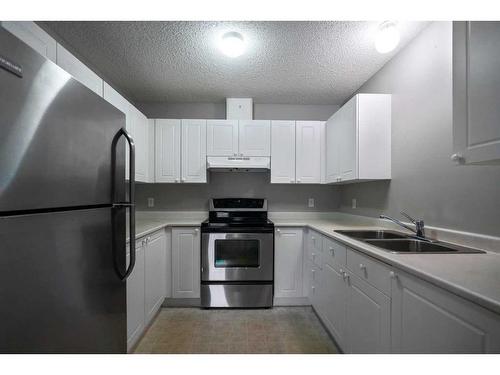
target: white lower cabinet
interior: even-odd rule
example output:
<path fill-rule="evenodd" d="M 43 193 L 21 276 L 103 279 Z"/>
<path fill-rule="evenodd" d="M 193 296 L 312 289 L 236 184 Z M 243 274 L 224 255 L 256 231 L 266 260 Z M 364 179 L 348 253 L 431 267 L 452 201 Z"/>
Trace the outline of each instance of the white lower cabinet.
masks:
<path fill-rule="evenodd" d="M 347 286 L 343 273 L 328 264 L 324 264 L 320 272 L 320 281 L 318 303 L 319 312 L 324 323 L 339 345 L 344 349 L 345 338 L 346 312 L 346 304 Z"/>
<path fill-rule="evenodd" d="M 145 266 L 144 247 L 141 240 L 136 242 L 136 261 L 133 271 L 128 278 L 126 282 L 127 296 L 127 348 L 130 349 L 137 342 L 145 328 Z M 129 245 L 127 248 L 127 267 L 129 263 L 130 259 Z"/>
<path fill-rule="evenodd" d="M 166 296 L 167 259 L 166 254 L 167 248 L 165 231 L 162 229 L 150 235 L 141 238 L 136 241 L 136 260 L 134 268 L 131 274 L 126 281 L 127 295 L 127 347 L 129 351 L 137 342 L 141 337 L 145 329 L 150 323 L 160 308 Z M 130 259 L 129 245 L 127 245 L 127 256 L 126 261 L 128 266 Z"/>
<path fill-rule="evenodd" d="M 345 351 L 351 353 L 390 353 L 391 350 L 390 345 L 391 341 L 390 332 L 390 312 L 391 302 L 390 298 L 367 283 L 355 276 L 347 272 L 345 278 L 347 283 L 346 304 L 346 334 Z"/>
<path fill-rule="evenodd" d="M 392 342 L 392 351 L 398 353 L 500 353 L 500 316 L 468 301 L 419 279 L 401 272 L 397 272 L 392 283 L 392 320 L 391 324 Z"/>
<path fill-rule="evenodd" d="M 303 282 L 303 228 L 277 228 L 275 235 L 275 273 L 274 277 L 275 283 L 274 293 L 276 298 L 285 298 L 304 297 Z"/>
<path fill-rule="evenodd" d="M 172 229 L 172 298 L 200 298 L 200 232 L 198 227 L 181 227 Z"/>
<path fill-rule="evenodd" d="M 145 312 L 146 322 L 150 322 L 160 308 L 166 296 L 166 288 L 167 284 L 166 279 L 167 272 L 166 245 L 166 238 L 163 230 L 147 237 L 145 251 Z"/>

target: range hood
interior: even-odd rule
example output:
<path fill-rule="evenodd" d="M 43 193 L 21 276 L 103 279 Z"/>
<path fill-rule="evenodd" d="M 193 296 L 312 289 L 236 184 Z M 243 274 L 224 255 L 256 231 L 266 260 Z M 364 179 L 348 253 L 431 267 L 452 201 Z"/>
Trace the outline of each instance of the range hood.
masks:
<path fill-rule="evenodd" d="M 212 171 L 227 172 L 267 172 L 270 168 L 270 157 L 207 157 L 207 168 Z"/>

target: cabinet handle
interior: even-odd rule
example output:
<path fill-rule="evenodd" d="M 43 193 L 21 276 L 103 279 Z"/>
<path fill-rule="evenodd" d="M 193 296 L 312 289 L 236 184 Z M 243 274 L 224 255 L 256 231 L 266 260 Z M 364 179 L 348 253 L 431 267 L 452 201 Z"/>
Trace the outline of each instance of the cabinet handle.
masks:
<path fill-rule="evenodd" d="M 179 179 L 175 179 L 175 183 L 178 183 L 179 181 Z"/>
<path fill-rule="evenodd" d="M 297 183 L 301 183 L 301 180 L 299 179 L 297 179 Z"/>
<path fill-rule="evenodd" d="M 291 178 L 290 183 L 294 183 L 294 180 L 292 179 Z"/>
<path fill-rule="evenodd" d="M 460 153 L 456 153 L 452 155 L 451 156 L 451 160 L 458 163 L 463 163 L 465 159 L 463 155 Z"/>
<path fill-rule="evenodd" d="M 362 264 L 359 264 L 360 271 L 361 270 L 365 270 L 366 268 L 366 266 Z"/>
<path fill-rule="evenodd" d="M 342 268 L 339 269 L 341 270 L 339 270 L 341 274 L 344 274 L 344 272 Z"/>
<path fill-rule="evenodd" d="M 315 237 L 313 236 L 311 237 L 312 241 L 315 241 Z"/>
<path fill-rule="evenodd" d="M 196 227 L 194 230 L 195 233 L 198 233 L 199 231 L 198 227 L 197 229 Z"/>
<path fill-rule="evenodd" d="M 183 178 L 182 177 L 181 182 L 185 182 L 186 180 L 187 179 Z"/>
<path fill-rule="evenodd" d="M 238 156 L 238 154 L 236 153 L 234 153 L 233 156 Z"/>
<path fill-rule="evenodd" d="M 344 274 L 344 279 L 348 281 L 349 281 L 349 277 L 350 277 L 345 271 Z"/>
<path fill-rule="evenodd" d="M 334 256 L 334 248 L 332 247 L 330 247 L 329 250 L 332 256 Z"/>
<path fill-rule="evenodd" d="M 396 272 L 391 271 L 390 272 L 389 274 L 391 279 L 396 279 L 397 277 L 398 276 L 394 273 Z"/>
<path fill-rule="evenodd" d="M 239 156 L 242 157 L 243 155 L 243 153 L 240 153 Z"/>

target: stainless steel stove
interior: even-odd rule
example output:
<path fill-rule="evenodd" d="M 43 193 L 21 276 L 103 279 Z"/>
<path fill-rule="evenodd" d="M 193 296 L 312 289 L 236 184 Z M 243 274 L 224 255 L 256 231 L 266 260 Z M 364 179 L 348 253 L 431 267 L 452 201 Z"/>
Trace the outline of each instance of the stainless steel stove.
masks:
<path fill-rule="evenodd" d="M 201 306 L 207 308 L 259 308 L 272 307 L 273 299 L 274 259 L 274 225 L 267 217 L 267 200 L 251 198 L 223 198 L 210 200 L 209 219 L 202 223 L 201 256 Z"/>

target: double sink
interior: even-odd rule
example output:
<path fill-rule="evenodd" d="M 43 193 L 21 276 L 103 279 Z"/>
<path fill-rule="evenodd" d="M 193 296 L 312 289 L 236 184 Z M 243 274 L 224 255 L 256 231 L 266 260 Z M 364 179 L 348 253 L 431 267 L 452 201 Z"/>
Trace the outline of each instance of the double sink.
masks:
<path fill-rule="evenodd" d="M 398 254 L 402 253 L 415 254 L 425 253 L 426 254 L 445 254 L 485 253 L 484 251 L 438 241 L 418 238 L 418 237 L 390 230 L 335 230 L 335 232 L 353 239 L 359 240 L 389 252 Z"/>

